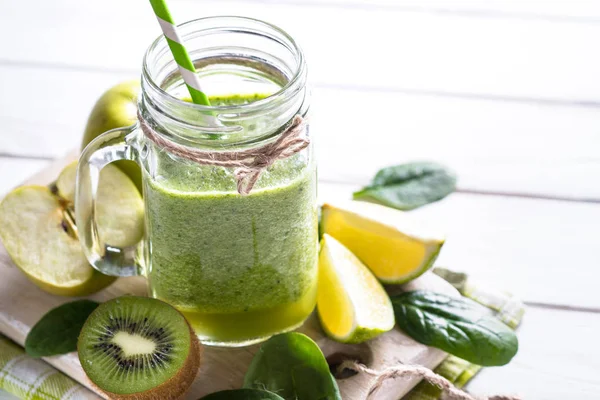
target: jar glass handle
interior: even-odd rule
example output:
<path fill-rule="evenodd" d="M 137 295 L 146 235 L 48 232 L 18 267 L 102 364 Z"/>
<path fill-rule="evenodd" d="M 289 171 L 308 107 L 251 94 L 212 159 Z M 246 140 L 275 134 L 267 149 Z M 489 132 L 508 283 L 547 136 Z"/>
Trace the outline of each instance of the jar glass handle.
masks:
<path fill-rule="evenodd" d="M 133 125 L 126 128 L 120 128 L 105 132 L 92 141 L 83 151 L 79 160 L 77 174 L 75 204 L 75 216 L 79 239 L 89 263 L 97 270 L 107 275 L 116 276 L 132 276 L 141 274 L 141 269 L 138 260 L 138 253 L 139 243 L 128 247 L 115 247 L 104 242 L 98 233 L 96 217 L 96 204 L 100 172 L 107 164 L 121 160 L 131 160 L 139 163 L 137 150 L 130 142 L 137 136 L 138 126 Z"/>

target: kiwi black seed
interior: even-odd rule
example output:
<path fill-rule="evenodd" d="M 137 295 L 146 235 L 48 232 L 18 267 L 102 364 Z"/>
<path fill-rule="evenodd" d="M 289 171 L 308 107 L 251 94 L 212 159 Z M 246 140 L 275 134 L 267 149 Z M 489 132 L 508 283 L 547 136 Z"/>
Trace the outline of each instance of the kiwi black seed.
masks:
<path fill-rule="evenodd" d="M 199 368 L 201 348 L 197 338 L 182 314 L 168 304 L 156 299 L 132 296 L 125 296 L 107 302 L 99 306 L 90 316 L 84 325 L 79 337 L 78 352 L 83 369 L 93 384 L 111 399 L 122 400 L 167 400 L 180 398 L 187 390 L 193 381 Z"/>

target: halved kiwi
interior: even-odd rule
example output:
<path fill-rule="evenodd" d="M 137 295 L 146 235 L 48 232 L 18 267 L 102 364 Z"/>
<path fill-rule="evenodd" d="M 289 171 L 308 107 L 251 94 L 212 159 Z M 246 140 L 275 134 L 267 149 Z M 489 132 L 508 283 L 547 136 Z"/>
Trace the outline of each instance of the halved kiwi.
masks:
<path fill-rule="evenodd" d="M 182 314 L 168 304 L 156 299 L 132 296 L 124 296 L 107 302 L 99 306 L 90 316 L 83 327 L 78 340 L 78 353 L 83 369 L 93 384 L 111 399 L 132 399 L 139 400 L 156 399 L 167 400 L 180 398 L 187 390 L 193 381 L 199 368 L 201 348 L 197 338 Z"/>

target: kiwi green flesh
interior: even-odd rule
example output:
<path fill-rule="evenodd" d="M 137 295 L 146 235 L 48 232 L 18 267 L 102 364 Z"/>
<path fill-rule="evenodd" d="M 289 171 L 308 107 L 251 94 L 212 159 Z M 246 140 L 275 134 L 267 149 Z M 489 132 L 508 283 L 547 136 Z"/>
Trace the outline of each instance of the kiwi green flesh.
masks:
<path fill-rule="evenodd" d="M 156 299 L 131 296 L 126 296 L 112 300 L 101 305 L 95 310 L 86 322 L 80 334 L 78 345 L 79 357 L 84 370 L 92 382 L 102 390 L 117 394 L 129 394 L 145 392 L 157 387 L 175 376 L 183 366 L 190 351 L 191 341 L 190 330 L 183 316 L 169 305 Z"/>

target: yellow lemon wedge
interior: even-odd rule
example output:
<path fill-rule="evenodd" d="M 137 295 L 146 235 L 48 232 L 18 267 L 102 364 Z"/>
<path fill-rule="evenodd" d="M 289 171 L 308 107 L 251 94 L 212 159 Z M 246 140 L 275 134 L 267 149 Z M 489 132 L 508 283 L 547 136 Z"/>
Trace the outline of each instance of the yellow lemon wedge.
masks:
<path fill-rule="evenodd" d="M 439 253 L 444 242 L 444 236 L 430 228 L 423 222 L 404 212 L 376 204 L 357 201 L 350 201 L 336 204 L 325 203 L 322 207 L 322 231 L 338 240 L 358 257 L 375 275 L 381 281 L 388 284 L 399 284 L 407 282 L 419 276 L 431 268 Z"/>
<path fill-rule="evenodd" d="M 317 309 L 321 323 L 327 335 L 337 341 L 345 343 L 362 343 L 392 329 L 395 322 L 392 305 L 389 297 L 380 283 L 367 267 L 362 264 L 358 258 L 333 237 L 325 234 L 321 242 L 321 248 L 319 258 L 319 275 Z"/>

